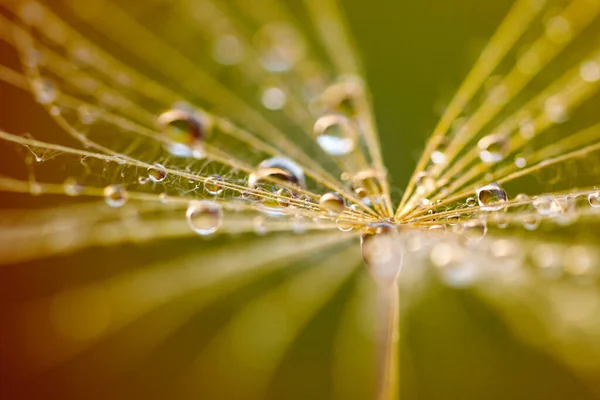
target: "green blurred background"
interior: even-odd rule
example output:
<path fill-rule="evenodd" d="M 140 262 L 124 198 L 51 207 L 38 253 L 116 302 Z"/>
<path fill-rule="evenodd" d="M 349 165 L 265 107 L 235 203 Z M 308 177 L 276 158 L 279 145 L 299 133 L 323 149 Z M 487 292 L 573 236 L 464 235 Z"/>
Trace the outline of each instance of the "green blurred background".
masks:
<path fill-rule="evenodd" d="M 395 186 L 403 187 L 410 177 L 421 150 L 440 117 L 444 106 L 448 103 L 489 39 L 512 5 L 513 1 L 501 0 L 488 1 L 464 0 L 387 1 L 383 0 L 361 1 L 344 0 L 343 5 L 358 47 L 362 55 L 373 97 L 385 159 Z"/>

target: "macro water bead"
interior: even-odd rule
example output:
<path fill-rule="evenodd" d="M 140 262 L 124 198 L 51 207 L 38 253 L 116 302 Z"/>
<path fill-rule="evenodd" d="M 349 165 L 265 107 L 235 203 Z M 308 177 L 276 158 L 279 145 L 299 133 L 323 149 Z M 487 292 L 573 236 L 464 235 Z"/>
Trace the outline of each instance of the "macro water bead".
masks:
<path fill-rule="evenodd" d="M 205 122 L 197 115 L 191 111 L 180 109 L 171 109 L 159 115 L 157 122 L 160 128 L 165 134 L 168 139 L 178 144 L 190 146 L 198 142 L 203 141 L 206 137 L 206 129 Z"/>
<path fill-rule="evenodd" d="M 152 166 L 153 167 L 148 168 L 147 173 L 148 171 L 148 178 L 153 182 L 158 183 L 164 181 L 168 175 L 168 173 L 166 169 L 163 165 L 157 163 Z"/>
<path fill-rule="evenodd" d="M 224 188 L 223 185 L 224 179 L 220 176 L 216 174 L 211 175 L 213 176 L 208 177 L 204 183 L 204 187 L 207 192 L 212 195 L 218 195 L 222 193 Z"/>
<path fill-rule="evenodd" d="M 342 115 L 332 114 L 319 118 L 314 125 L 314 133 L 319 144 L 324 151 L 334 156 L 340 156 L 348 154 L 354 150 L 356 143 L 356 131 L 351 122 L 348 118 Z"/>
<path fill-rule="evenodd" d="M 282 157 L 275 157 L 262 161 L 258 166 L 255 172 L 250 174 L 248 180 L 248 186 L 253 189 L 258 187 L 261 184 L 269 186 L 274 184 L 272 181 L 278 182 L 277 181 L 295 185 L 301 187 L 305 187 L 306 183 L 303 169 L 296 163 L 290 159 Z"/>
<path fill-rule="evenodd" d="M 223 212 L 221 206 L 214 202 L 208 201 L 199 201 L 193 202 L 188 206 L 186 213 L 186 217 L 188 224 L 194 232 L 202 236 L 208 236 L 214 234 L 221 226 L 223 222 Z"/>
<path fill-rule="evenodd" d="M 331 192 L 325 194 L 320 197 L 319 202 L 321 209 L 325 211 L 330 215 L 334 216 L 340 214 L 345 210 L 345 200 L 340 194 Z"/>
<path fill-rule="evenodd" d="M 117 208 L 122 206 L 126 203 L 128 199 L 128 195 L 126 190 L 123 186 L 119 185 L 109 185 L 103 190 L 105 201 L 110 207 Z"/>
<path fill-rule="evenodd" d="M 480 161 L 487 163 L 494 163 L 504 160 L 510 149 L 510 142 L 508 137 L 503 134 L 493 134 L 482 138 L 478 143 Z"/>
<path fill-rule="evenodd" d="M 480 206 L 483 210 L 492 211 L 496 211 L 502 209 L 505 205 L 508 198 L 505 190 L 501 188 L 497 183 L 493 183 L 484 186 L 476 190 L 477 200 Z"/>

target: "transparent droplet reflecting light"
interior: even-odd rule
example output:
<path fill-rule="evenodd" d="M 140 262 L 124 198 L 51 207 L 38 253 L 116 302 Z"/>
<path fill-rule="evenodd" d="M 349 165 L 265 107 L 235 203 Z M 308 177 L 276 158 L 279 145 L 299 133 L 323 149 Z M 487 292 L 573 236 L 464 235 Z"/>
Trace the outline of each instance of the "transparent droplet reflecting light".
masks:
<path fill-rule="evenodd" d="M 105 188 L 103 193 L 104 193 L 105 202 L 111 207 L 116 208 L 123 206 L 127 201 L 128 197 L 127 192 L 122 186 L 118 185 L 110 185 Z"/>
<path fill-rule="evenodd" d="M 496 183 L 492 183 L 484 186 L 476 190 L 477 199 L 480 206 L 483 210 L 490 211 L 495 211 L 499 210 L 503 208 L 507 200 L 507 195 L 505 191 Z"/>
<path fill-rule="evenodd" d="M 186 218 L 189 225 L 193 231 L 202 236 L 206 236 L 214 234 L 221 226 L 223 221 L 223 212 L 221 207 L 217 203 L 209 201 L 201 201 L 197 202 L 194 202 L 189 205 L 186 214 Z"/>
<path fill-rule="evenodd" d="M 345 208 L 345 202 L 343 197 L 337 193 L 330 192 L 325 194 L 320 198 L 319 202 L 321 209 L 329 213 L 329 215 L 335 216 L 343 212 Z"/>
<path fill-rule="evenodd" d="M 346 155 L 354 150 L 356 139 L 356 132 L 348 118 L 341 115 L 332 114 L 321 117 L 316 122 L 314 126 L 314 133 L 319 144 L 323 150 L 329 154 L 336 156 Z"/>
<path fill-rule="evenodd" d="M 164 166 L 160 164 L 156 163 L 151 167 L 147 169 L 149 179 L 153 182 L 158 183 L 164 181 L 168 175 L 168 173 Z"/>

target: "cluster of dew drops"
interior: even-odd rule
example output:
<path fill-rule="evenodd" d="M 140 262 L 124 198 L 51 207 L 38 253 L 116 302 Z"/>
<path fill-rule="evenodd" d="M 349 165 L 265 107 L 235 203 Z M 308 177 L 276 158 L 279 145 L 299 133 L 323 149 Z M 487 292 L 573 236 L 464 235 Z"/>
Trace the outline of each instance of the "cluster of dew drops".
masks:
<path fill-rule="evenodd" d="M 333 157 L 342 157 L 356 151 L 360 121 L 353 115 L 353 96 L 360 96 L 359 79 L 350 79 L 342 85 L 335 83 L 320 93 L 321 97 L 329 102 L 323 115 L 315 121 L 313 134 L 316 141 L 324 152 Z M 202 145 L 211 127 L 210 117 L 191 107 L 177 105 L 157 116 L 157 123 L 169 144 L 167 150 L 174 156 L 201 159 L 205 156 Z M 263 208 L 276 215 L 280 208 L 289 206 L 289 201 L 297 194 L 287 186 L 295 186 L 304 189 L 306 184 L 302 167 L 287 157 L 272 157 L 261 162 L 247 180 L 248 189 L 262 189 L 267 188 L 275 192 L 275 197 L 263 199 Z M 290 26 L 283 24 L 267 25 L 258 35 L 258 52 L 260 63 L 267 72 L 277 73 L 289 71 L 304 55 L 305 50 L 298 34 Z M 197 233 L 204 236 L 216 233 L 223 223 L 223 209 L 216 201 L 198 200 L 189 204 L 186 215 L 189 226 Z M 494 182 L 476 189 L 475 196 L 467 199 L 466 205 L 470 207 L 478 204 L 483 211 L 501 211 L 508 200 L 507 192 Z M 496 133 L 484 137 L 477 144 L 480 160 L 486 164 L 493 164 L 503 160 L 510 149 L 508 136 Z M 225 35 L 215 40 L 212 54 L 215 61 L 223 65 L 234 65 L 242 61 L 243 45 L 233 36 Z M 347 205 L 344 197 L 335 191 L 320 195 L 319 204 L 321 211 L 333 217 L 342 214 L 348 208 L 358 212 L 357 204 Z M 283 108 L 287 100 L 285 92 L 277 87 L 268 87 L 262 92 L 261 101 L 265 108 L 275 110 Z M 107 204 L 115 208 L 123 206 L 128 200 L 128 192 L 122 185 L 110 185 L 104 188 L 104 197 Z M 57 96 L 57 87 L 44 79 L 33 87 L 38 103 L 51 104 Z M 164 166 L 158 163 L 148 168 L 147 175 L 137 177 L 139 184 L 163 182 L 169 174 Z M 540 215 L 544 216 L 554 212 L 557 207 L 556 200 L 548 196 L 540 195 L 531 202 Z M 417 193 L 425 194 L 434 191 L 439 185 L 426 170 L 417 174 Z M 218 175 L 212 175 L 204 180 L 204 190 L 215 197 L 223 192 L 225 179 Z M 442 142 L 441 147 L 432 152 L 430 160 L 433 165 L 444 165 L 447 161 Z M 369 192 L 364 185 L 357 185 L 352 188 L 359 199 L 370 206 Z M 79 184 L 69 177 L 65 183 L 65 191 L 72 196 L 78 193 Z M 589 205 L 600 208 L 600 190 L 588 195 Z M 93 115 L 83 105 L 79 111 L 82 122 L 91 123 Z M 336 222 L 341 231 L 350 231 L 356 226 L 352 223 L 341 219 Z M 526 229 L 533 230 L 539 225 L 539 218 L 532 217 L 523 222 Z M 515 165 L 519 168 L 526 166 L 526 160 L 520 156 L 515 158 Z M 525 137 L 532 128 L 531 124 L 523 123 L 520 128 Z M 530 199 L 521 193 L 514 200 L 526 202 Z M 430 230 L 445 229 L 445 225 L 432 225 Z M 286 182 L 286 187 L 277 187 L 272 181 Z M 253 199 L 252 195 L 241 193 L 242 198 Z M 582 68 L 583 73 L 590 70 Z"/>
<path fill-rule="evenodd" d="M 297 198 L 308 199 L 295 192 L 293 188 L 307 189 L 303 168 L 289 157 L 276 157 L 264 159 L 248 177 L 246 181 L 248 192 L 240 191 L 241 199 L 253 201 L 260 197 L 260 209 L 273 216 L 282 215 L 282 208 L 289 207 L 291 200 Z M 352 80 L 351 85 L 336 83 L 326 88 L 321 95 L 329 101 L 327 111 L 314 122 L 314 139 L 325 153 L 333 157 L 342 157 L 354 152 L 357 144 L 357 123 L 353 115 L 352 95 L 359 95 L 361 90 L 355 90 L 357 83 Z M 165 139 L 165 148 L 173 156 L 200 160 L 205 157 L 203 145 L 212 128 L 212 117 L 186 104 L 177 104 L 157 116 L 157 125 Z M 304 50 L 296 34 L 288 25 L 275 24 L 267 26 L 259 35 L 259 58 L 264 69 L 270 72 L 277 73 L 288 71 L 302 57 Z M 222 225 L 224 216 L 223 208 L 217 201 L 205 200 L 191 200 L 186 211 L 186 219 L 191 229 L 199 235 L 208 236 L 217 232 Z M 348 209 L 354 212 L 360 212 L 356 204 L 347 204 L 345 197 L 333 190 L 319 196 L 317 207 L 321 214 L 335 219 Z M 227 35 L 216 40 L 212 58 L 224 65 L 233 65 L 241 61 L 242 45 L 232 36 Z M 104 188 L 104 200 L 110 207 L 117 208 L 126 204 L 129 194 L 123 185 L 110 185 Z M 261 101 L 266 108 L 272 110 L 281 109 L 287 100 L 284 92 L 276 87 L 270 87 L 263 91 Z M 138 177 L 138 184 L 161 183 L 168 178 L 167 168 L 158 162 L 147 169 L 146 174 Z M 224 191 L 227 179 L 215 174 L 203 178 L 203 188 L 209 195 L 218 196 Z M 337 228 L 342 231 L 351 231 L 358 223 L 336 219 Z M 351 188 L 363 202 L 369 205 L 369 194 L 365 187 Z M 65 185 L 65 190 L 75 193 L 70 179 Z M 274 193 L 272 197 L 257 194 L 265 191 Z M 81 119 L 88 116 L 84 109 L 80 114 Z M 284 187 L 273 182 L 282 182 Z"/>

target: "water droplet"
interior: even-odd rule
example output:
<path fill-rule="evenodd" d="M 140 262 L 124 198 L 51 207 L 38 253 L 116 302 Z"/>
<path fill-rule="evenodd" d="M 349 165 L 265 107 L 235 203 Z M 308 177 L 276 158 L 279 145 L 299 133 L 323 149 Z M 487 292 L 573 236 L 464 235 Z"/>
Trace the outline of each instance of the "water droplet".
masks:
<path fill-rule="evenodd" d="M 157 121 L 160 128 L 169 140 L 181 145 L 190 146 L 205 139 L 206 135 L 206 122 L 202 120 L 200 116 L 190 111 L 181 109 L 172 109 L 163 113 L 159 116 Z"/>
<path fill-rule="evenodd" d="M 527 194 L 521 193 L 516 196 L 515 197 L 515 201 L 521 202 L 525 202 L 529 200 L 530 198 Z"/>
<path fill-rule="evenodd" d="M 580 78 L 586 82 L 592 83 L 597 82 L 600 78 L 600 65 L 594 61 L 588 61 L 581 64 L 580 69 Z"/>
<path fill-rule="evenodd" d="M 50 113 L 51 115 L 56 117 L 62 114 L 62 109 L 58 106 L 54 105 L 50 107 Z"/>
<path fill-rule="evenodd" d="M 545 216 L 550 215 L 554 211 L 552 206 L 553 204 L 552 197 L 548 195 L 541 195 L 535 197 L 532 202 L 533 207 L 536 209 L 539 214 Z"/>
<path fill-rule="evenodd" d="M 546 23 L 545 29 L 546 35 L 548 38 L 556 43 L 561 44 L 565 43 L 571 40 L 572 35 L 570 22 L 564 17 L 559 15 L 549 19 Z"/>
<path fill-rule="evenodd" d="M 588 201 L 591 207 L 598 208 L 600 207 L 600 191 L 595 191 L 597 192 L 590 193 L 588 196 Z"/>
<path fill-rule="evenodd" d="M 385 221 L 379 221 L 375 222 L 371 222 L 366 224 L 363 230 L 363 234 L 370 235 L 377 235 L 393 233 L 397 232 L 397 226 L 391 222 Z"/>
<path fill-rule="evenodd" d="M 168 174 L 168 173 L 164 166 L 160 164 L 157 163 L 153 165 L 154 166 L 148 168 L 147 173 L 148 171 L 148 176 L 151 181 L 157 183 L 161 182 L 165 180 Z"/>
<path fill-rule="evenodd" d="M 507 87 L 504 83 L 500 83 L 489 89 L 488 95 L 488 101 L 494 104 L 501 105 L 505 104 L 508 100 L 509 92 Z"/>
<path fill-rule="evenodd" d="M 371 205 L 371 202 L 369 198 L 369 194 L 366 189 L 362 188 L 355 188 L 354 191 L 361 202 L 367 205 Z"/>
<path fill-rule="evenodd" d="M 433 191 L 436 186 L 435 181 L 429 172 L 425 171 L 417 173 L 415 183 L 416 181 L 416 189 L 418 194 L 424 195 L 429 193 Z"/>
<path fill-rule="evenodd" d="M 486 163 L 495 163 L 503 160 L 510 149 L 510 143 L 508 137 L 503 134 L 493 134 L 484 137 L 478 142 L 479 156 L 482 161 Z"/>
<path fill-rule="evenodd" d="M 530 139 L 534 136 L 536 131 L 535 126 L 535 122 L 530 118 L 524 118 L 519 124 L 519 134 L 525 139 Z"/>
<path fill-rule="evenodd" d="M 224 65 L 234 65 L 240 63 L 244 56 L 244 46 L 236 36 L 232 35 L 223 35 L 217 37 L 213 43 L 212 52 L 213 59 L 218 63 Z"/>
<path fill-rule="evenodd" d="M 462 233 L 463 237 L 467 239 L 468 242 L 476 242 L 484 238 L 487 233 L 487 224 L 485 221 L 476 219 L 474 220 L 466 221 L 462 226 Z"/>
<path fill-rule="evenodd" d="M 517 168 L 523 168 L 527 166 L 527 162 L 525 158 L 521 156 L 516 156 L 514 160 L 514 163 Z"/>
<path fill-rule="evenodd" d="M 84 188 L 77 178 L 73 177 L 68 177 L 64 182 L 64 189 L 65 193 L 69 196 L 77 196 L 81 194 L 82 194 Z"/>
<path fill-rule="evenodd" d="M 340 218 L 341 219 L 336 220 L 336 224 L 339 230 L 343 232 L 347 232 L 351 231 L 357 226 L 356 222 Z"/>
<path fill-rule="evenodd" d="M 466 204 L 468 207 L 472 207 L 477 205 L 477 199 L 473 197 L 470 197 L 466 199 Z"/>
<path fill-rule="evenodd" d="M 359 107 L 358 100 L 364 97 L 364 90 L 362 81 L 360 78 L 352 76 L 347 76 L 345 79 L 330 86 L 322 93 L 320 101 L 326 113 L 341 114 L 351 117 L 356 116 L 359 111 Z"/>
<path fill-rule="evenodd" d="M 149 179 L 145 176 L 139 176 L 138 179 L 138 183 L 141 185 L 143 185 L 147 183 Z"/>
<path fill-rule="evenodd" d="M 509 220 L 506 215 L 503 209 L 493 214 L 491 219 L 497 228 L 502 229 L 506 228 L 509 224 Z"/>
<path fill-rule="evenodd" d="M 266 212 L 271 215 L 278 215 L 282 214 L 281 209 L 282 207 L 278 197 L 276 195 L 270 196 L 261 196 L 260 208 Z"/>
<path fill-rule="evenodd" d="M 127 202 L 128 196 L 127 192 L 126 192 L 125 188 L 119 185 L 111 185 L 104 188 L 104 195 L 105 201 L 110 207 L 117 208 L 123 206 Z"/>
<path fill-rule="evenodd" d="M 530 231 L 536 230 L 540 225 L 540 219 L 539 215 L 535 214 L 524 215 L 522 222 L 524 228 Z"/>
<path fill-rule="evenodd" d="M 204 183 L 204 189 L 210 194 L 215 196 L 221 194 L 223 191 L 223 183 L 224 181 L 222 177 L 216 174 L 215 174 L 207 178 L 207 179 Z"/>
<path fill-rule="evenodd" d="M 273 22 L 262 27 L 258 32 L 254 38 L 255 45 L 258 51 L 260 61 L 263 68 L 271 72 L 284 72 L 290 70 L 299 61 L 304 57 L 305 51 L 305 46 L 301 37 L 294 27 L 286 23 L 280 22 Z"/>
<path fill-rule="evenodd" d="M 457 225 L 460 221 L 460 215 L 458 214 L 454 214 L 446 217 L 447 224 L 448 224 L 452 226 Z"/>
<path fill-rule="evenodd" d="M 260 185 L 270 187 L 275 186 L 268 179 L 296 185 L 300 187 L 305 187 L 306 185 L 303 169 L 300 166 L 290 159 L 282 157 L 274 157 L 263 161 L 258 167 L 256 171 L 249 175 L 248 182 L 248 186 L 253 189 L 258 187 Z"/>
<path fill-rule="evenodd" d="M 544 111 L 546 116 L 551 122 L 556 123 L 560 123 L 564 122 L 568 120 L 568 110 L 564 102 L 561 98 L 556 96 L 547 98 L 544 104 Z"/>
<path fill-rule="evenodd" d="M 562 197 L 557 197 L 552 200 L 552 217 L 559 225 L 566 226 L 574 222 L 578 217 L 576 210 L 576 201 L 577 201 L 575 196 L 566 196 Z"/>
<path fill-rule="evenodd" d="M 442 152 L 438 150 L 436 150 L 432 152 L 431 157 L 431 162 L 434 164 L 438 165 L 442 165 L 446 163 L 446 155 Z"/>
<path fill-rule="evenodd" d="M 98 111 L 91 107 L 87 105 L 80 105 L 77 110 L 79 119 L 82 124 L 86 125 L 90 125 L 94 123 L 97 119 L 99 115 L 98 116 Z"/>
<path fill-rule="evenodd" d="M 482 210 L 491 211 L 496 211 L 501 209 L 504 207 L 507 200 L 507 195 L 505 191 L 496 183 L 492 183 L 484 186 L 476 190 L 477 199 L 480 206 Z"/>
<path fill-rule="evenodd" d="M 428 230 L 431 232 L 438 233 L 445 233 L 446 231 L 446 226 L 437 224 L 439 225 L 431 225 Z"/>
<path fill-rule="evenodd" d="M 331 155 L 338 156 L 345 155 L 354 150 L 356 139 L 356 131 L 349 119 L 341 115 L 330 114 L 322 117 L 317 120 L 314 126 L 314 133 L 319 144 L 324 151 Z"/>
<path fill-rule="evenodd" d="M 321 196 L 319 202 L 321 209 L 329 213 L 329 215 L 333 216 L 337 215 L 341 213 L 345 210 L 345 202 L 343 197 L 337 193 L 330 192 L 325 194 Z"/>
<path fill-rule="evenodd" d="M 223 212 L 221 207 L 217 203 L 209 201 L 201 201 L 197 202 L 194 202 L 189 205 L 186 214 L 186 218 L 189 225 L 193 231 L 202 236 L 207 236 L 215 233 L 221 226 L 223 222 Z"/>
<path fill-rule="evenodd" d="M 353 187 L 355 188 L 355 192 L 364 203 L 369 204 L 373 201 L 377 202 L 381 199 L 377 196 L 382 193 L 381 179 L 377 172 L 369 169 L 370 170 L 364 170 L 357 173 L 353 176 L 352 181 Z"/>
<path fill-rule="evenodd" d="M 284 208 L 290 207 L 291 205 L 291 200 L 295 197 L 293 193 L 290 189 L 286 188 L 282 188 L 277 191 L 277 199 L 278 205 Z"/>
<path fill-rule="evenodd" d="M 262 103 L 264 107 L 270 110 L 278 110 L 283 109 L 287 101 L 287 96 L 285 92 L 281 89 L 276 87 L 268 87 L 263 91 L 261 99 Z"/>
<path fill-rule="evenodd" d="M 48 79 L 41 78 L 33 81 L 32 86 L 37 102 L 41 104 L 48 105 L 52 103 L 57 99 L 58 95 L 58 91 L 54 83 Z"/>

